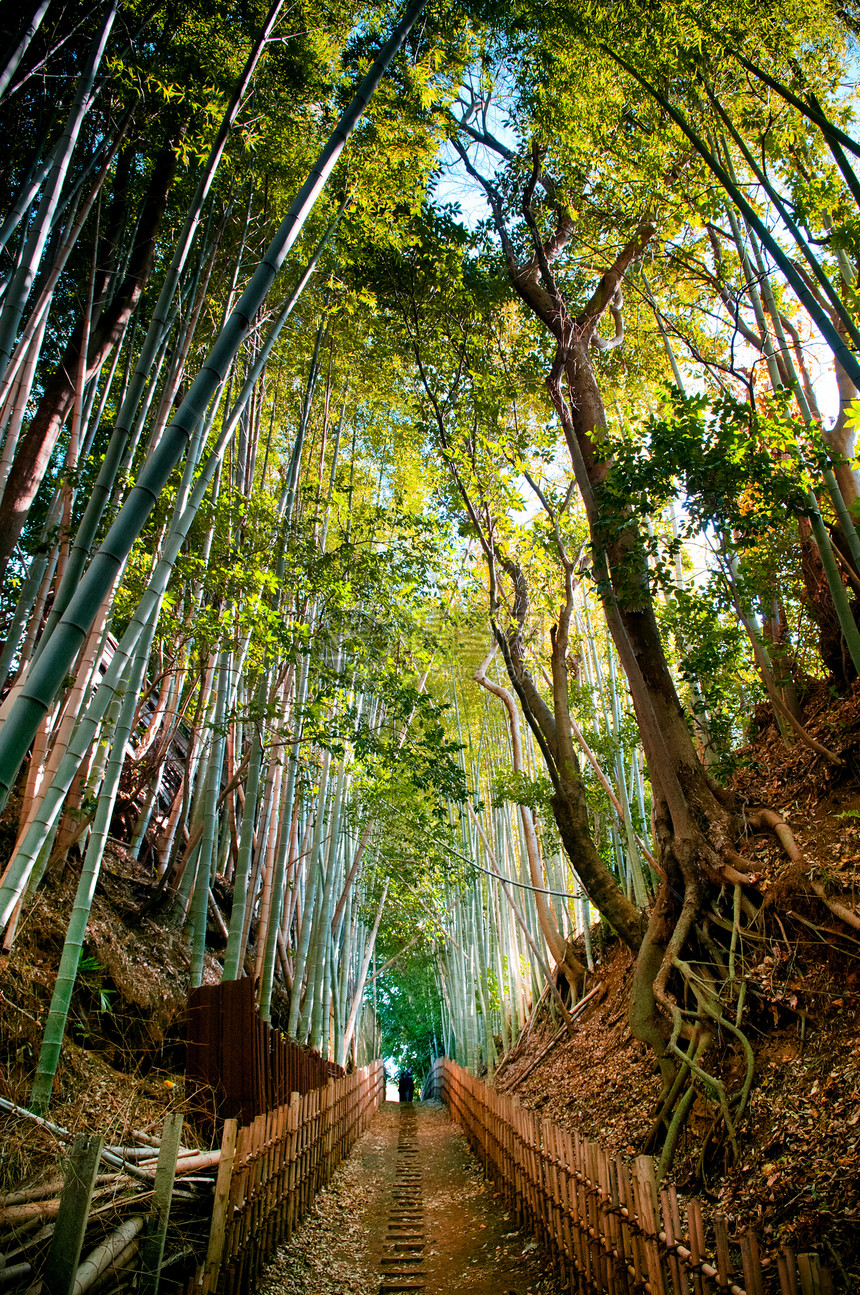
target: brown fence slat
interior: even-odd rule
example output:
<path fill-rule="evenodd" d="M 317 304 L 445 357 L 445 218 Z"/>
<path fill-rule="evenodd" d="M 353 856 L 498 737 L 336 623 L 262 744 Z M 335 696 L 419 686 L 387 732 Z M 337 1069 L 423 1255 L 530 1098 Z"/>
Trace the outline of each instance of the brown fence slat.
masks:
<path fill-rule="evenodd" d="M 286 1105 L 291 1092 L 306 1093 L 344 1075 L 344 1070 L 317 1053 L 281 1036 L 269 1023 L 261 1021 L 256 1010 L 253 979 L 246 977 L 192 990 L 188 996 L 186 1036 L 186 1077 L 190 1119 L 213 1135 L 220 1120 L 233 1117 L 246 1125 L 261 1113 Z"/>

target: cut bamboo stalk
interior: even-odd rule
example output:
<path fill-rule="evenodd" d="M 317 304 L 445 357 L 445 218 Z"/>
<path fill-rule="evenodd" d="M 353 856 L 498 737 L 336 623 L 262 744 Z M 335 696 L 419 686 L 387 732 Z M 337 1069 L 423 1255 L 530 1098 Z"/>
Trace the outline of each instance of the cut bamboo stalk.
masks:
<path fill-rule="evenodd" d="M 54 1230 L 43 1276 L 48 1295 L 72 1295 L 90 1209 L 91 1201 L 102 1149 L 102 1138 L 98 1136 L 82 1136 L 73 1143 Z"/>
<path fill-rule="evenodd" d="M 158 1286 L 166 1236 L 183 1122 L 183 1114 L 171 1112 L 165 1117 L 161 1148 L 155 1175 L 154 1200 L 141 1257 L 142 1267 L 139 1288 L 143 1295 L 156 1295 Z"/>

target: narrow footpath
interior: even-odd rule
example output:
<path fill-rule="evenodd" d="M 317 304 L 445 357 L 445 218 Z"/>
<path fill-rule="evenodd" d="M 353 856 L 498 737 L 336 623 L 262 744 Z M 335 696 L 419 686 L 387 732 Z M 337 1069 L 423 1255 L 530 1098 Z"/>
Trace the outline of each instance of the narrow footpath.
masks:
<path fill-rule="evenodd" d="M 560 1295 L 561 1290 L 537 1244 L 517 1226 L 487 1182 L 462 1133 L 440 1102 L 398 1105 L 387 1101 L 325 1190 L 320 1193 L 305 1224 L 266 1270 L 259 1295 L 448 1295 Z"/>

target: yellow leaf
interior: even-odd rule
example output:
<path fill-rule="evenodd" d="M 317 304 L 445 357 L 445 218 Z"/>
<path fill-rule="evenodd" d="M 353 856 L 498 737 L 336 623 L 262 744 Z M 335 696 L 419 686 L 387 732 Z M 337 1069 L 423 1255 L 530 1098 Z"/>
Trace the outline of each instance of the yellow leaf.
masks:
<path fill-rule="evenodd" d="M 860 428 L 860 399 L 854 398 L 849 403 L 846 410 L 845 422 L 848 426 L 854 428 Z"/>

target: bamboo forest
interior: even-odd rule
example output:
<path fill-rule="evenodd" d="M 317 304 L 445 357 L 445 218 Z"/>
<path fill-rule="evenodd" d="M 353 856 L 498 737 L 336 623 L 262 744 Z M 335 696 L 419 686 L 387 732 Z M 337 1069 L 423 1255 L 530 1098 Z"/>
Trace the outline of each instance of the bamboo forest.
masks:
<path fill-rule="evenodd" d="M 860 461 L 860 8 L 855 0 L 397 0 L 92 0 L 19 0 L 0 15 L 0 1065 L 0 1290 L 291 1293 L 583 1291 L 816 1295 L 860 1290 Z M 491 1210 L 481 1257 L 409 1269 L 379 1241 L 375 1276 L 342 1250 L 376 1143 L 412 1156 L 412 1115 L 425 1162 L 427 1228 L 443 1240 L 461 1206 L 433 1206 L 434 1156 L 479 1156 L 456 1170 Z M 318 1093 L 305 1196 L 295 1111 Z M 70 1184 L 91 1155 L 87 1206 L 77 1223 Z"/>

